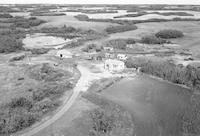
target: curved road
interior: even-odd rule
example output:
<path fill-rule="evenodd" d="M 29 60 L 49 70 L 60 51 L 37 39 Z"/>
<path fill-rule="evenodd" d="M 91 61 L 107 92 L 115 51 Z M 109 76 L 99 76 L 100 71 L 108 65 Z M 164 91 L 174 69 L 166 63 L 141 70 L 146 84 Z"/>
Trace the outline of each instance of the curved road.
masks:
<path fill-rule="evenodd" d="M 17 135 L 20 136 L 32 136 L 38 133 L 39 132 L 52 124 L 68 111 L 75 101 L 81 91 L 87 91 L 87 90 L 94 80 L 95 80 L 108 77 L 115 76 L 119 76 L 119 77 L 124 74 L 114 74 L 114 75 L 106 71 L 103 71 L 99 73 L 92 73 L 88 68 L 84 66 L 78 65 L 77 67 L 81 74 L 81 76 L 73 90 L 73 93 L 71 97 L 70 98 L 59 111 L 48 120 L 35 127 L 31 128 L 29 131 L 22 134 Z M 127 75 L 125 76 L 129 76 L 131 75 Z"/>
<path fill-rule="evenodd" d="M 73 91 L 73 94 L 72 95 L 66 104 L 53 116 L 48 120 L 41 124 L 36 127 L 33 128 L 29 131 L 23 134 L 18 135 L 20 136 L 32 136 L 40 131 L 44 129 L 53 123 L 57 120 L 68 111 L 78 96 L 81 91 L 86 91 L 84 90 L 88 88 L 88 80 L 86 80 L 90 78 L 90 73 L 87 68 L 78 65 L 78 67 L 77 67 L 81 74 L 81 76 L 76 85 Z"/>

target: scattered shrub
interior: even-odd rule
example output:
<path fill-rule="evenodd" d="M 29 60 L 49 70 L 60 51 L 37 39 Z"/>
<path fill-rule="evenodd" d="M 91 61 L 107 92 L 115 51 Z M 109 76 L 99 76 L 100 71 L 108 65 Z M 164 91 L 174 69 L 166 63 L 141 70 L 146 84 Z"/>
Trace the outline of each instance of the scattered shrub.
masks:
<path fill-rule="evenodd" d="M 29 72 L 29 76 L 34 79 L 41 81 L 49 82 L 50 81 L 57 81 L 61 79 L 64 75 L 64 72 L 59 70 L 57 70 L 52 67 L 47 63 L 45 63 L 41 65 L 37 65 L 30 69 Z"/>
<path fill-rule="evenodd" d="M 155 34 L 156 37 L 161 38 L 167 39 L 174 38 L 179 38 L 184 36 L 182 32 L 177 30 L 165 29 L 167 30 L 162 30 Z"/>

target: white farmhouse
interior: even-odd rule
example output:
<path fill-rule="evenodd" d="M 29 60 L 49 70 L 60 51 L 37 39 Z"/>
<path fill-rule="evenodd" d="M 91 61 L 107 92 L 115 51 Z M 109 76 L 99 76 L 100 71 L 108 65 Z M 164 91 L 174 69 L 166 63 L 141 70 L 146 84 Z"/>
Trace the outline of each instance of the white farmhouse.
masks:
<path fill-rule="evenodd" d="M 122 61 L 117 60 L 113 59 L 109 59 L 105 61 L 104 66 L 105 69 L 111 71 L 120 71 L 124 70 L 125 66 L 124 62 Z"/>
<path fill-rule="evenodd" d="M 68 51 L 64 49 L 62 50 L 58 50 L 56 54 L 56 56 L 60 57 L 61 58 L 72 58 L 72 54 Z"/>
<path fill-rule="evenodd" d="M 118 54 L 117 57 L 117 59 L 125 61 L 126 59 L 127 61 L 127 57 L 128 58 L 126 54 Z"/>

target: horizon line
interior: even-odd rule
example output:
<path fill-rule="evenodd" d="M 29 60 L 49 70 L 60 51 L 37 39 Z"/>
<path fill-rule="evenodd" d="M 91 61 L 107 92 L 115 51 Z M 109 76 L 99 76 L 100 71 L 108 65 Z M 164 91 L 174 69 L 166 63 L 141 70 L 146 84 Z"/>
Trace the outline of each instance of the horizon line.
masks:
<path fill-rule="evenodd" d="M 129 3 L 125 4 L 119 3 L 120 4 L 114 3 L 94 3 L 84 4 L 80 3 L 82 4 L 74 3 L 69 3 L 71 4 L 63 3 L 0 3 L 0 5 L 40 5 L 38 4 L 46 5 L 44 4 L 49 5 L 53 5 L 51 4 L 58 5 L 180 5 L 195 6 L 200 6 L 200 4 L 191 4 L 183 3 L 177 4 L 179 3 L 175 4 L 168 4 L 154 3 L 150 4 L 152 3 L 144 3 L 138 4 L 140 3 L 134 3 L 136 4 L 132 3 L 128 4 Z"/>

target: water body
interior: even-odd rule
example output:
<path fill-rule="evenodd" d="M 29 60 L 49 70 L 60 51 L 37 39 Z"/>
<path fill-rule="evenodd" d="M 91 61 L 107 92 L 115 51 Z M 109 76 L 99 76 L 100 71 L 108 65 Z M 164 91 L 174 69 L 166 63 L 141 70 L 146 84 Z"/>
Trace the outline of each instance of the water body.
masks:
<path fill-rule="evenodd" d="M 65 15 L 75 16 L 79 14 L 84 14 L 88 16 L 89 18 L 98 19 L 108 19 L 125 20 L 146 20 L 155 18 L 160 19 L 169 19 L 178 18 L 176 17 L 181 18 L 193 18 L 197 19 L 200 18 L 200 12 L 193 11 L 181 10 L 183 11 L 167 10 L 168 11 L 164 10 L 158 10 L 152 11 L 154 10 L 145 11 L 150 13 L 153 12 L 161 12 L 159 13 L 167 12 L 184 12 L 189 13 L 195 15 L 193 16 L 180 16 L 174 15 L 166 16 L 155 14 L 150 14 L 137 17 L 129 17 L 119 18 L 115 18 L 113 17 L 129 14 L 137 14 L 137 12 L 128 12 L 125 10 L 118 10 L 117 9 L 118 13 L 103 13 L 89 14 L 78 12 L 63 12 L 67 14 Z"/>
<path fill-rule="evenodd" d="M 190 90 L 165 82 L 145 76 L 137 76 L 133 79 L 124 79 L 102 92 L 102 95 L 110 100 L 111 100 L 122 106 L 132 113 L 134 124 L 135 122 L 137 136 L 182 136 L 180 121 L 178 114 L 184 111 L 186 107 L 189 103 L 191 96 Z"/>
<path fill-rule="evenodd" d="M 56 49 L 61 48 L 67 43 L 73 41 L 70 39 L 66 39 L 58 37 L 50 36 L 48 36 L 44 34 L 40 33 L 35 33 L 37 34 L 30 35 L 28 34 L 25 39 L 23 39 L 24 46 L 28 48 L 54 48 Z"/>

